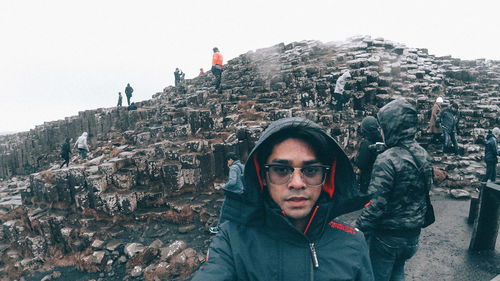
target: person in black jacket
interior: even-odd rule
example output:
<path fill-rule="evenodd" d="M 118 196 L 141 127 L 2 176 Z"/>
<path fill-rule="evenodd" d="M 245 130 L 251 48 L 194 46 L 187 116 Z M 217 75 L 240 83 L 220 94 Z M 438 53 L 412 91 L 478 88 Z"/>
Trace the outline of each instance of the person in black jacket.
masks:
<path fill-rule="evenodd" d="M 61 151 L 61 156 L 64 160 L 64 161 L 60 166 L 61 169 L 66 163 L 67 168 L 69 165 L 69 160 L 71 151 L 70 144 L 71 139 L 66 137 L 65 142 L 62 146 Z"/>
<path fill-rule="evenodd" d="M 282 119 L 272 123 L 265 131 L 250 154 L 245 166 L 243 177 L 244 191 L 239 195 L 235 194 L 223 205 L 222 215 L 227 220 L 220 225 L 220 231 L 213 239 L 207 254 L 207 260 L 193 277 L 192 281 L 209 280 L 285 280 L 289 281 L 318 280 L 373 280 L 366 242 L 363 233 L 348 225 L 334 220 L 337 216 L 361 208 L 367 200 L 357 195 L 354 171 L 347 156 L 336 142 L 320 126 L 309 120 L 295 117 Z"/>
<path fill-rule="evenodd" d="M 130 85 L 129 83 L 128 83 L 125 89 L 125 93 L 127 98 L 127 102 L 129 106 L 131 104 L 130 100 L 132 96 L 133 90 L 133 89 Z"/>
<path fill-rule="evenodd" d="M 458 145 L 456 138 L 457 133 L 458 135 L 458 126 L 460 117 L 458 110 L 458 104 L 452 102 L 451 106 L 447 107 L 446 109 L 442 110 L 439 116 L 439 120 L 438 120 L 441 125 L 443 132 L 444 136 L 443 153 L 447 153 L 450 148 L 450 140 L 453 145 L 453 150 L 456 156 L 459 152 Z"/>
<path fill-rule="evenodd" d="M 500 153 L 498 149 L 498 139 L 500 136 L 500 130 L 497 126 L 491 132 L 490 130 L 486 138 L 485 156 L 484 159 L 486 163 L 486 174 L 484 178 L 484 182 L 489 181 L 496 182 L 496 165 L 498 162 L 498 158 L 497 158 Z"/>
<path fill-rule="evenodd" d="M 368 116 L 363 119 L 360 126 L 360 133 L 363 138 L 356 156 L 354 160 L 355 164 L 360 170 L 360 192 L 367 193 L 368 187 L 373 166 L 378 153 L 374 146 L 371 146 L 378 142 L 382 142 L 382 138 L 378 124 L 376 118 L 372 116 Z"/>

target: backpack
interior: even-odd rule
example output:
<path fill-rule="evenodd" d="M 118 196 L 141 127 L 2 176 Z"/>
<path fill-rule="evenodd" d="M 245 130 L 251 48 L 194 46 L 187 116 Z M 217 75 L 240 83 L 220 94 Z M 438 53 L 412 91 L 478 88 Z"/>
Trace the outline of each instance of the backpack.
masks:
<path fill-rule="evenodd" d="M 417 168 L 419 175 L 423 180 L 427 190 L 426 195 L 426 212 L 424 215 L 424 221 L 422 227 L 423 229 L 435 222 L 435 215 L 433 206 L 430 197 L 429 192 L 431 188 L 432 182 L 432 174 L 426 174 L 426 165 L 422 164 L 414 155 L 407 146 L 400 146 L 408 151 L 413 158 L 414 161 L 417 166 Z"/>

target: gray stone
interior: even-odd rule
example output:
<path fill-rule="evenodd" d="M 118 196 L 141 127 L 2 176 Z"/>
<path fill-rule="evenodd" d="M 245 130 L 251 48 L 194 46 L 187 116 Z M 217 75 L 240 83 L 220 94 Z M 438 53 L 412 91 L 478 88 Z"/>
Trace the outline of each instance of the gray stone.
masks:
<path fill-rule="evenodd" d="M 161 256 L 160 260 L 163 261 L 167 261 L 173 256 L 179 253 L 185 249 L 186 247 L 186 243 L 183 241 L 178 240 L 176 241 L 175 241 L 168 246 L 160 249 L 161 252 Z"/>
<path fill-rule="evenodd" d="M 143 252 L 145 248 L 142 244 L 138 243 L 127 243 L 124 250 L 125 254 L 130 258 L 134 256 L 139 253 Z"/>
<path fill-rule="evenodd" d="M 138 277 L 142 275 L 143 274 L 142 269 L 140 266 L 135 266 L 130 273 L 131 276 L 134 277 Z"/>

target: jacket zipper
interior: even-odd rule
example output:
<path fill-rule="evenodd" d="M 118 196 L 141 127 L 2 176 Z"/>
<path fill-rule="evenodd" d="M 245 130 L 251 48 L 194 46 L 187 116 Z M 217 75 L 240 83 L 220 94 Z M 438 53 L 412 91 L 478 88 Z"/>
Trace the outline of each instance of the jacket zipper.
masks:
<path fill-rule="evenodd" d="M 315 246 L 314 248 L 314 243 L 309 243 L 311 253 L 312 263 L 314 268 L 319 268 L 319 264 L 317 256 Z"/>

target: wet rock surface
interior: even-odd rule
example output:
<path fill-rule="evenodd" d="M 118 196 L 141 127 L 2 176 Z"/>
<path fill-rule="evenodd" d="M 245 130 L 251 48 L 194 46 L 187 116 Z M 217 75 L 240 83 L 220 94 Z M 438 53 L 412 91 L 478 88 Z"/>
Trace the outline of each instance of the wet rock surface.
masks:
<path fill-rule="evenodd" d="M 0 278 L 7 280 L 23 278 L 30 280 L 187 280 L 202 262 L 211 239 L 208 228 L 217 222 L 223 194 L 219 187 L 227 178 L 228 169 L 223 158 L 229 152 L 236 152 L 244 159 L 269 122 L 283 117 L 300 116 L 314 120 L 329 129 L 350 156 L 355 155 L 359 140 L 357 129 L 363 117 L 375 114 L 382 105 L 399 96 L 413 98 L 419 113 L 419 132 L 416 139 L 432 154 L 435 170 L 434 198 L 443 198 L 442 219 L 450 217 L 450 222 L 435 224 L 428 235 L 422 236 L 422 248 L 408 266 L 413 280 L 433 280 L 435 276 L 443 276 L 443 280 L 473 280 L 451 278 L 461 275 L 453 267 L 475 260 L 474 255 L 465 254 L 467 247 L 447 235 L 450 229 L 458 228 L 464 240 L 471 229 L 453 220 L 467 215 L 468 194 L 474 194 L 485 171 L 483 143 L 486 130 L 499 125 L 500 62 L 483 60 L 465 61 L 456 58 L 431 56 L 426 49 L 413 49 L 381 38 L 357 37 L 341 43 L 306 41 L 278 45 L 243 54 L 227 63 L 222 80 L 222 93 L 217 93 L 213 85 L 214 77 L 209 73 L 164 89 L 150 100 L 138 103 L 138 110 L 128 111 L 124 108 L 110 108 L 84 111 L 75 116 L 41 125 L 30 131 L 0 137 L 0 239 Z M 459 103 L 463 119 L 459 138 L 460 155 L 443 154 L 441 145 L 431 143 L 431 135 L 427 132 L 430 110 L 437 96 Z M 59 149 L 66 137 L 76 138 L 83 131 L 89 132 L 90 153 L 87 160 L 79 160 L 74 150 L 69 168 L 60 168 Z M 347 105 L 342 113 L 331 111 L 331 98 L 336 80 L 348 68 L 353 78 L 346 84 Z M 427 264 L 425 252 L 433 257 L 433 264 L 445 263 L 448 269 L 430 271 L 420 270 Z M 476 266 L 480 278 L 500 273 L 498 266 L 483 266 Z M 457 257 L 454 262 L 447 262 L 453 248 L 452 255 Z M 491 260 L 497 261 L 497 253 L 489 253 Z"/>

